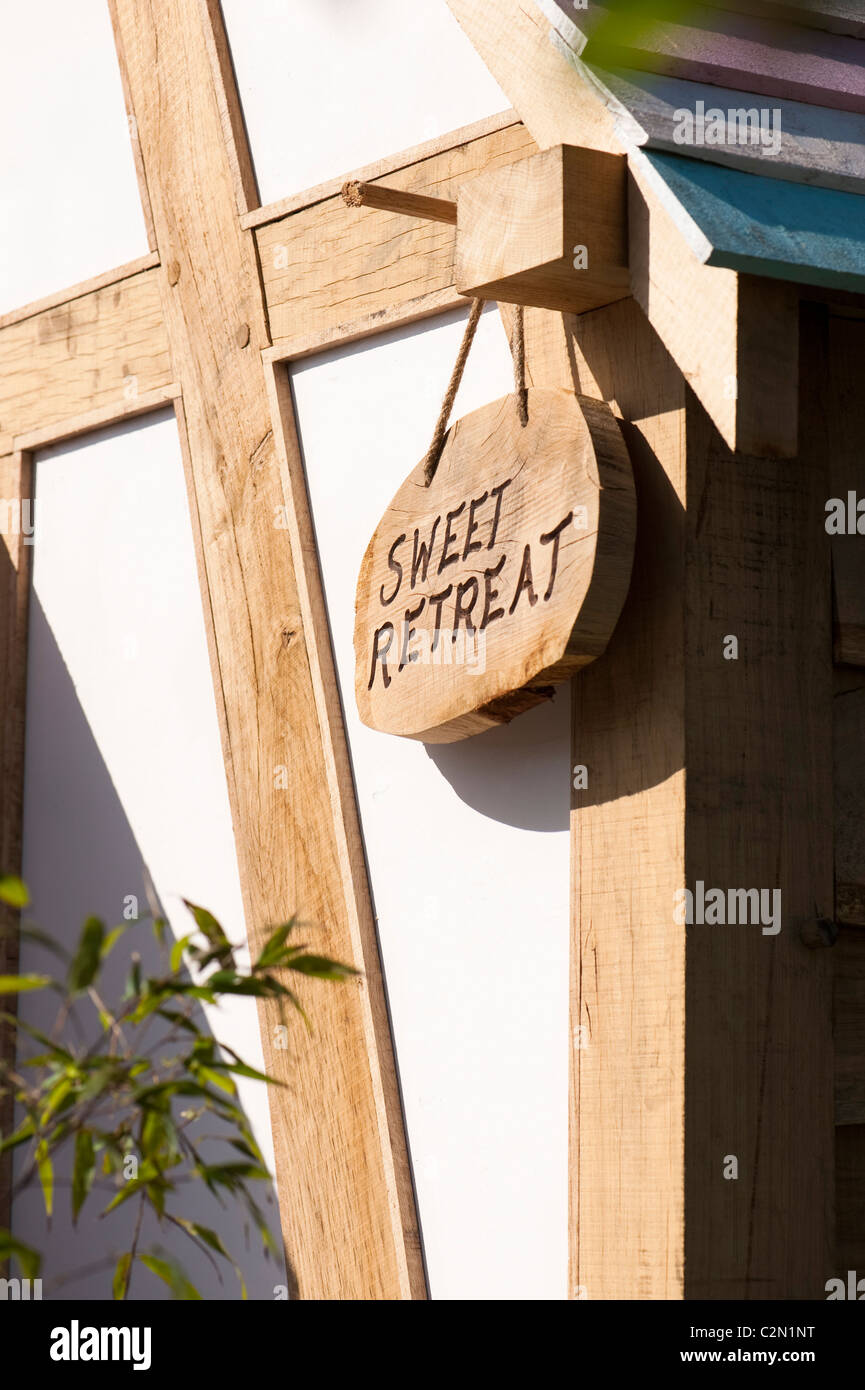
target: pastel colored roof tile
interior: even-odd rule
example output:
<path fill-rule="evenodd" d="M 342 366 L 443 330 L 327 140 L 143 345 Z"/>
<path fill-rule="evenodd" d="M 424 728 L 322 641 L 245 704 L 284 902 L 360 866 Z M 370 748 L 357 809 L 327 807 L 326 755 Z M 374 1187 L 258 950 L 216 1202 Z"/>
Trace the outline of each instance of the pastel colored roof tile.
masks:
<path fill-rule="evenodd" d="M 851 0 L 718 0 L 713 7 L 687 0 L 648 0 L 641 4 L 594 0 L 583 10 L 569 0 L 536 0 L 554 27 L 550 38 L 573 65 L 576 80 L 587 83 L 616 116 L 621 144 L 646 167 L 682 233 L 705 263 L 788 279 L 865 291 L 865 12 Z"/>

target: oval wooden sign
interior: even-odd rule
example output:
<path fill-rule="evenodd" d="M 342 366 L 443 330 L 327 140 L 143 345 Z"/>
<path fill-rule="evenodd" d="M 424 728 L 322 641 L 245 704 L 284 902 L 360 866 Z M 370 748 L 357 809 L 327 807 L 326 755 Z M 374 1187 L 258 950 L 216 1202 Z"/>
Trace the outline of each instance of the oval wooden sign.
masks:
<path fill-rule="evenodd" d="M 529 389 L 527 426 L 521 426 L 514 396 L 503 398 L 458 420 L 449 430 L 432 483 L 426 487 L 422 461 L 394 496 L 366 551 L 358 582 L 355 625 L 356 695 L 361 720 L 375 730 L 435 742 L 452 742 L 504 722 L 550 695 L 552 688 L 603 653 L 618 618 L 630 582 L 636 521 L 632 469 L 618 423 L 606 404 L 561 390 Z"/>

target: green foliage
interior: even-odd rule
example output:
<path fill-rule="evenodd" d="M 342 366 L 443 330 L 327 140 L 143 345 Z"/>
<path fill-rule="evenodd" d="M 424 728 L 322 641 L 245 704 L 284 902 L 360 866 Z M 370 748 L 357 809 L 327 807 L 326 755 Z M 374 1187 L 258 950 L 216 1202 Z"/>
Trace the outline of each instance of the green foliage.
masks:
<path fill-rule="evenodd" d="M 688 24 L 697 6 L 694 0 L 608 0 L 608 4 L 591 30 L 590 40 L 582 55 L 585 60 L 604 68 L 614 67 L 625 61 L 631 46 L 650 40 L 659 27 L 665 23 Z"/>
<path fill-rule="evenodd" d="M 311 952 L 296 940 L 296 918 L 274 929 L 250 969 L 242 969 L 222 926 L 207 909 L 186 902 L 197 930 L 168 946 L 165 921 L 158 917 L 125 923 L 108 932 L 100 918 L 88 917 L 62 979 L 37 974 L 0 976 L 0 995 L 48 989 L 57 995 L 57 1018 L 50 1036 L 9 1012 L 0 1011 L 0 1023 L 19 1033 L 19 1061 L 0 1063 L 0 1098 L 13 1094 L 21 1118 L 16 1128 L 0 1137 L 0 1154 L 27 1145 L 15 1191 L 39 1181 L 48 1218 L 55 1201 L 55 1159 L 62 1149 L 71 1159 L 70 1199 L 73 1222 L 101 1189 L 104 1217 L 130 1201 L 138 1206 L 134 1239 L 115 1263 L 112 1280 L 113 1298 L 126 1299 L 136 1260 L 168 1285 L 176 1299 L 201 1298 L 173 1256 L 160 1249 L 138 1249 L 144 1211 L 183 1232 L 214 1264 L 220 1259 L 233 1267 L 246 1298 L 242 1273 L 215 1230 L 183 1218 L 173 1208 L 188 1183 L 202 1182 L 221 1203 L 238 1202 L 254 1224 L 266 1253 L 281 1254 L 250 1185 L 272 1180 L 237 1097 L 237 1075 L 279 1085 L 211 1036 L 202 1024 L 200 1003 L 217 1004 L 224 996 L 239 995 L 275 1000 L 284 1021 L 287 1006 L 306 1016 L 289 981 L 292 974 L 336 982 L 357 974 L 352 968 Z M 139 954 L 133 951 L 122 999 L 108 1003 L 103 995 L 102 974 L 106 961 L 125 935 L 140 932 L 148 920 L 165 968 L 157 975 L 144 974 Z M 39 1272 L 41 1256 L 0 1228 L 0 1261 L 14 1258 L 27 1278 Z M 0 900 L 18 909 L 29 902 L 26 887 L 15 877 L 0 877 Z M 80 1009 L 89 1007 L 98 1022 L 98 1040 L 90 1046 L 81 1043 Z M 65 951 L 43 933 L 21 929 L 63 959 Z M 201 1118 L 208 1114 L 219 1122 L 219 1134 L 199 1137 Z M 226 1145 L 217 1161 L 204 1145 Z M 147 1035 L 158 1018 L 163 1030 L 157 1040 Z"/>
<path fill-rule="evenodd" d="M 0 878 L 0 900 L 15 908 L 22 908 L 28 906 L 29 896 L 26 887 L 18 877 L 3 874 Z"/>

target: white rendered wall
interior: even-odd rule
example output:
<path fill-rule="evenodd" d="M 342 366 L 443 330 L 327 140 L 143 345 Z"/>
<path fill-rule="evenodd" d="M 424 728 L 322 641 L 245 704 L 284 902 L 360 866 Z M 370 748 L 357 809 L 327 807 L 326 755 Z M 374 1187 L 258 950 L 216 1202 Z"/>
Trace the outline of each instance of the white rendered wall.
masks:
<path fill-rule="evenodd" d="M 272 202 L 507 108 L 510 104 L 442 0 L 265 0 L 223 0 L 223 10 L 262 201 Z"/>
<path fill-rule="evenodd" d="M 178 435 L 173 413 L 162 413 L 40 452 L 36 462 L 35 540 L 29 650 L 24 799 L 24 876 L 33 893 L 28 918 L 72 945 L 87 914 L 101 915 L 109 927 L 121 923 L 125 896 L 133 893 L 147 912 L 141 868 L 145 865 L 177 937 L 194 928 L 179 895 L 211 908 L 235 943 L 246 938 L 238 872 Z M 45 1252 L 45 1284 L 122 1246 L 123 1219 L 97 1220 L 98 1204 L 92 1198 L 81 1216 L 78 1237 L 70 1229 L 67 1192 L 61 1192 L 52 1233 L 46 1234 L 38 1189 L 16 1201 L 12 1223 L 17 1234 Z M 270 1297 L 283 1272 L 258 1260 L 259 1242 L 225 1219 L 204 1192 L 205 1208 L 179 1211 L 220 1231 L 250 1280 L 250 1297 Z M 258 1069 L 263 1065 L 254 999 L 206 1011 L 211 1030 Z M 238 1297 L 238 1286 L 230 1269 L 222 1289 L 188 1241 L 170 1231 L 149 1234 L 182 1259 L 207 1297 Z M 272 1171 L 272 1144 L 265 1086 L 239 1079 L 241 1098 Z M 110 1297 L 110 1273 L 69 1284 L 65 1297 Z M 168 1292 L 144 1268 L 134 1276 L 133 1296 L 162 1297 Z M 52 959 L 25 942 L 21 969 L 51 969 Z M 45 996 L 24 995 L 21 1012 L 31 1020 L 50 1004 L 50 1024 L 54 1007 Z M 137 928 L 145 972 L 153 961 L 150 927 Z M 277 1210 L 270 1208 L 271 1228 L 278 1234 Z"/>
<path fill-rule="evenodd" d="M 462 312 L 308 359 L 293 368 L 292 379 L 384 960 L 432 1297 L 442 1299 L 557 1299 L 566 1297 L 570 687 L 562 686 L 553 702 L 496 731 L 438 748 L 375 733 L 359 723 L 353 695 L 353 625 L 356 580 L 364 549 L 392 495 L 426 450 L 465 323 Z M 492 307 L 482 317 L 454 414 L 463 414 L 510 391 L 513 369 L 498 314 Z"/>
<path fill-rule="evenodd" d="M 145 254 L 148 250 L 107 0 L 0 0 L 0 314 Z"/>

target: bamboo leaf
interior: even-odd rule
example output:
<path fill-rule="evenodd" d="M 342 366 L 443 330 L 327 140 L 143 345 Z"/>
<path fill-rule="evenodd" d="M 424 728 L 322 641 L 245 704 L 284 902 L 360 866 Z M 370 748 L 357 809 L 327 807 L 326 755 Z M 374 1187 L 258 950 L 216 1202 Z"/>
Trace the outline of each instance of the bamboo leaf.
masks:
<path fill-rule="evenodd" d="M 129 929 L 130 923 L 125 923 L 114 928 L 106 935 L 102 944 L 100 953 L 103 960 L 108 956 L 116 943 L 126 932 Z"/>
<path fill-rule="evenodd" d="M 151 1254 L 141 1254 L 137 1257 L 142 1263 L 170 1287 L 176 1299 L 201 1301 L 201 1296 L 177 1264 L 173 1260 L 159 1258 Z"/>
<path fill-rule="evenodd" d="M 287 939 L 296 924 L 296 918 L 292 918 L 286 923 L 278 927 L 267 940 L 254 966 L 254 970 L 266 968 L 277 963 L 280 959 L 285 948 Z"/>
<path fill-rule="evenodd" d="M 350 978 L 360 973 L 354 968 L 326 957 L 310 954 L 295 956 L 287 965 L 287 969 L 318 978 L 329 980 L 340 980 Z"/>
<path fill-rule="evenodd" d="M 176 940 L 172 946 L 170 954 L 170 966 L 172 973 L 176 973 L 180 968 L 185 948 L 192 938 L 195 933 L 190 933 Z"/>
<path fill-rule="evenodd" d="M 95 1169 L 95 1158 L 93 1142 L 90 1131 L 83 1129 L 76 1134 L 74 1163 L 72 1181 L 72 1202 L 73 1224 L 77 1224 L 77 1218 L 91 1187 Z"/>
<path fill-rule="evenodd" d="M 74 1081 L 60 1072 L 49 1090 L 47 1101 L 42 1110 L 40 1118 L 41 1126 L 44 1127 L 51 1118 L 64 1104 L 69 1098 L 74 1088 Z"/>
<path fill-rule="evenodd" d="M 13 875 L 1 875 L 0 880 L 0 900 L 13 907 L 20 909 L 26 907 L 29 903 L 29 894 L 26 886 L 21 879 Z"/>
<path fill-rule="evenodd" d="M 99 918 L 89 917 L 83 926 L 77 951 L 70 966 L 68 978 L 69 989 L 73 992 L 79 992 L 87 989 L 94 979 L 100 967 L 100 955 L 105 931 L 103 922 Z"/>
<path fill-rule="evenodd" d="M 115 1270 L 112 1283 L 113 1298 L 121 1301 L 125 1298 L 128 1274 L 132 1260 L 132 1252 L 125 1252 L 118 1261 Z"/>
<path fill-rule="evenodd" d="M 38 1277 L 41 1266 L 41 1257 L 38 1252 L 14 1238 L 8 1230 L 0 1229 L 0 1265 L 10 1257 L 14 1257 L 19 1263 L 25 1277 L 31 1279 Z"/>
<path fill-rule="evenodd" d="M 0 975 L 0 995 L 17 993 L 35 990 L 44 988 L 52 983 L 51 977 L 35 974 L 27 974 L 25 975 Z"/>
<path fill-rule="evenodd" d="M 0 1141 L 0 1153 L 8 1151 L 31 1138 L 35 1131 L 35 1123 L 32 1117 L 27 1117 L 13 1133 Z"/>
<path fill-rule="evenodd" d="M 199 1066 L 196 1070 L 203 1079 L 230 1095 L 236 1095 L 237 1091 L 236 1085 L 230 1076 L 221 1073 L 209 1067 Z"/>
<path fill-rule="evenodd" d="M 52 1216 L 54 1180 L 53 1166 L 47 1142 L 43 1139 L 37 1144 L 35 1158 L 40 1181 L 42 1188 L 47 1217 Z"/>
<path fill-rule="evenodd" d="M 192 915 L 198 927 L 218 956 L 231 957 L 232 947 L 221 925 L 213 915 L 206 909 L 187 900 L 183 899 L 185 905 Z"/>

